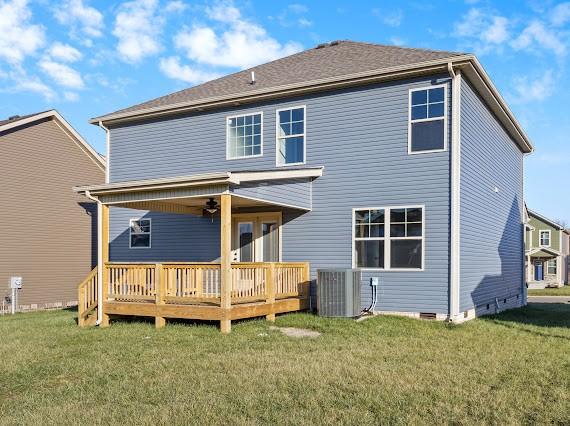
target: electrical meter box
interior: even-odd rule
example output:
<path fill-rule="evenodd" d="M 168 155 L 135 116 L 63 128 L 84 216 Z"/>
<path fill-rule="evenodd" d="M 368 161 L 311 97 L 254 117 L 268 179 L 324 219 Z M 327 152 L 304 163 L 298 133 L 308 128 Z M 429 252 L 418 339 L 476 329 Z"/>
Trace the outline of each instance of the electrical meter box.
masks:
<path fill-rule="evenodd" d="M 10 288 L 13 289 L 21 289 L 22 287 L 22 277 L 11 277 L 10 280 Z"/>

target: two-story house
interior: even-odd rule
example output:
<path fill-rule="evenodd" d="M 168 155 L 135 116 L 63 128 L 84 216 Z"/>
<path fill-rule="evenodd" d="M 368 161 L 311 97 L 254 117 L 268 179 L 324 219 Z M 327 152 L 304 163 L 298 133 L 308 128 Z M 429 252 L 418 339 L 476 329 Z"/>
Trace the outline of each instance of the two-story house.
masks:
<path fill-rule="evenodd" d="M 529 288 L 534 289 L 549 287 L 561 287 L 569 283 L 570 237 L 570 232 L 554 221 L 528 208 L 527 213 L 525 240 L 526 279 Z"/>
<path fill-rule="evenodd" d="M 99 272 L 87 285 L 99 290 L 84 306 L 98 306 L 98 323 L 106 325 L 110 314 L 154 315 L 159 327 L 168 316 L 220 320 L 222 331 L 229 331 L 232 320 L 308 308 L 306 283 L 315 280 L 318 267 L 361 268 L 363 308 L 371 304 L 370 278 L 380 277 L 376 311 L 459 321 L 525 303 L 523 220 L 523 156 L 534 148 L 477 59 L 469 54 L 340 41 L 327 44 L 91 120 L 107 129 L 109 165 L 106 184 L 75 188 L 99 202 L 102 246 Z"/>

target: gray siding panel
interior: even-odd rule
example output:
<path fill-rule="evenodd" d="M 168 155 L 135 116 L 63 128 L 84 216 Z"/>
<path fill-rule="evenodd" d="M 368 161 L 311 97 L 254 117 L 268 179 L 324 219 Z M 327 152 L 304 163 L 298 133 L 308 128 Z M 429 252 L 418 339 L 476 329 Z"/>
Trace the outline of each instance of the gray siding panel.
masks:
<path fill-rule="evenodd" d="M 235 195 L 264 200 L 285 205 L 307 209 L 311 209 L 311 183 L 310 179 L 304 178 L 296 178 L 294 179 L 273 180 L 262 182 L 247 182 L 239 186 L 232 189 L 232 191 Z"/>
<path fill-rule="evenodd" d="M 379 310 L 448 313 L 449 227 L 449 175 L 450 159 L 449 152 L 407 155 L 408 109 L 408 90 L 448 81 L 446 76 L 379 84 L 293 99 L 274 101 L 255 106 L 237 107 L 230 111 L 215 111 L 165 120 L 147 122 L 111 129 L 111 180 L 116 181 L 231 170 L 255 170 L 275 168 L 275 109 L 290 106 L 307 105 L 307 166 L 325 166 L 324 175 L 312 182 L 312 212 L 285 210 L 282 236 L 284 261 L 310 261 L 314 279 L 317 268 L 334 267 L 351 268 L 352 250 L 352 208 L 416 204 L 425 204 L 426 226 L 425 270 L 416 272 L 365 272 L 362 290 L 364 307 L 370 303 L 369 279 L 373 274 L 381 276 L 378 306 Z M 226 161 L 225 116 L 241 112 L 264 111 L 263 157 Z M 181 228 L 180 216 L 172 216 L 174 230 L 165 239 L 166 257 L 189 257 L 193 244 L 182 237 L 194 232 L 189 228 Z M 196 228 L 203 238 L 218 238 L 218 231 L 211 234 Z M 130 257 L 149 257 L 143 250 L 131 250 Z M 115 244 L 128 247 L 128 240 L 121 242 L 116 239 Z M 115 229 L 115 235 L 122 233 L 121 229 Z M 177 246 L 185 253 L 179 255 Z"/>
<path fill-rule="evenodd" d="M 461 125 L 461 242 L 460 246 L 461 266 L 460 291 L 460 307 L 461 311 L 485 304 L 494 302 L 495 298 L 501 299 L 521 292 L 523 279 L 523 244 L 522 215 L 523 195 L 522 191 L 523 175 L 523 155 L 468 82 L 462 84 L 461 105 L 462 112 Z"/>

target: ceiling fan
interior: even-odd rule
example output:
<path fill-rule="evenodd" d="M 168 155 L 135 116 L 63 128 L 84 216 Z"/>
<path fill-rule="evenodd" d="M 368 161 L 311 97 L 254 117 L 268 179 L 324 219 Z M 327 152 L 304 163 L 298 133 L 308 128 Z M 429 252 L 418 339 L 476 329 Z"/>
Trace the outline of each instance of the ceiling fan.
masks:
<path fill-rule="evenodd" d="M 206 202 L 206 206 L 203 211 L 209 214 L 210 214 L 212 222 L 215 214 L 219 209 L 218 203 L 213 199 L 215 198 L 209 198 L 209 202 Z"/>

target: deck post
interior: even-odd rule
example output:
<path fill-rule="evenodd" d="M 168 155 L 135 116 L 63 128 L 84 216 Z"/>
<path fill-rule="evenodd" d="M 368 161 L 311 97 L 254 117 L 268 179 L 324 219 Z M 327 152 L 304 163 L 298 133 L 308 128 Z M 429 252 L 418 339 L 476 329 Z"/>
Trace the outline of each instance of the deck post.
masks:
<path fill-rule="evenodd" d="M 266 280 L 266 288 L 267 296 L 266 303 L 271 306 L 271 313 L 266 316 L 266 320 L 273 322 L 275 321 L 275 317 L 274 306 L 275 301 L 276 273 L 275 262 L 270 262 L 267 271 Z"/>
<path fill-rule="evenodd" d="M 220 278 L 220 286 L 221 284 L 220 294 L 221 298 L 220 303 L 220 307 L 222 311 L 222 318 L 220 321 L 220 328 L 222 333 L 226 334 L 231 331 L 231 321 L 230 317 L 231 311 L 231 289 L 232 285 L 231 262 L 231 198 L 231 194 L 221 194 L 221 246 L 220 261 L 221 265 Z"/>
<path fill-rule="evenodd" d="M 102 317 L 100 325 L 102 327 L 109 327 L 109 316 L 105 312 L 105 302 L 109 293 L 108 290 L 108 286 L 109 282 L 107 264 L 109 261 L 109 206 L 101 204 L 101 226 L 99 238 L 101 239 L 101 267 L 102 271 L 101 276 L 102 298 L 99 301 L 101 307 Z"/>
<path fill-rule="evenodd" d="M 157 311 L 158 311 L 160 306 L 165 304 L 166 288 L 166 281 L 164 275 L 163 265 L 158 263 L 155 267 L 155 272 L 154 276 L 155 280 L 156 296 L 156 302 L 155 300 Z M 156 315 L 155 318 L 155 328 L 162 328 L 166 325 L 166 321 L 164 317 Z"/>

